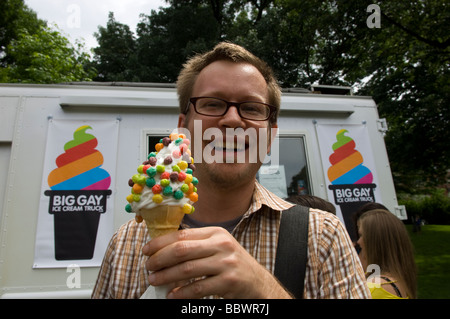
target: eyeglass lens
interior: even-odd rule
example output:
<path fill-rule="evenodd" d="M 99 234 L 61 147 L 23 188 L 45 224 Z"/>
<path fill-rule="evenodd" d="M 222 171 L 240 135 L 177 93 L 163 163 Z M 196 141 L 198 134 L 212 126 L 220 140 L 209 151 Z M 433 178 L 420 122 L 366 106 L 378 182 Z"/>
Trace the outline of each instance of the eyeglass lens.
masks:
<path fill-rule="evenodd" d="M 240 116 L 244 118 L 256 120 L 263 120 L 267 119 L 270 113 L 270 109 L 269 106 L 262 103 L 256 102 L 232 103 L 228 103 L 225 101 L 220 99 L 214 98 L 204 97 L 206 98 L 198 98 L 195 103 L 196 111 L 201 114 L 205 115 L 216 116 L 220 116 L 224 115 L 227 111 L 229 105 L 237 106 Z"/>

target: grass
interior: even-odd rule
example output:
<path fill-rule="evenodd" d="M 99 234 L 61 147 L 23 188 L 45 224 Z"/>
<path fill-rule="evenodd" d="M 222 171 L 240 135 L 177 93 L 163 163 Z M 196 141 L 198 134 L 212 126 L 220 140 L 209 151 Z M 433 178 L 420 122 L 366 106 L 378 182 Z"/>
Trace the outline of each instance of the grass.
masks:
<path fill-rule="evenodd" d="M 449 245 L 450 241 L 450 225 L 423 225 L 420 233 L 412 233 L 412 225 L 406 225 L 415 250 L 415 259 L 418 270 L 418 299 L 450 299 L 450 249 Z"/>

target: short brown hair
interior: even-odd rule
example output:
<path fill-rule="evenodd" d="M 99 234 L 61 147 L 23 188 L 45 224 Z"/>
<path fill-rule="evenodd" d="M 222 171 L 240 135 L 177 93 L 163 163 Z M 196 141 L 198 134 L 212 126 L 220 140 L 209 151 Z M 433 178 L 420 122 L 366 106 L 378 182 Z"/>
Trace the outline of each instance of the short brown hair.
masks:
<path fill-rule="evenodd" d="M 239 63 L 247 63 L 252 65 L 257 68 L 264 78 L 267 84 L 269 99 L 268 103 L 276 107 L 277 111 L 274 116 L 270 119 L 270 123 L 276 123 L 280 107 L 281 99 L 281 90 L 271 68 L 262 60 L 257 57 L 241 46 L 228 42 L 221 42 L 215 46 L 212 50 L 202 54 L 198 54 L 191 58 L 184 64 L 177 81 L 177 91 L 179 98 L 179 102 L 180 112 L 186 114 L 188 105 L 197 76 L 205 67 L 214 62 L 224 60 Z"/>

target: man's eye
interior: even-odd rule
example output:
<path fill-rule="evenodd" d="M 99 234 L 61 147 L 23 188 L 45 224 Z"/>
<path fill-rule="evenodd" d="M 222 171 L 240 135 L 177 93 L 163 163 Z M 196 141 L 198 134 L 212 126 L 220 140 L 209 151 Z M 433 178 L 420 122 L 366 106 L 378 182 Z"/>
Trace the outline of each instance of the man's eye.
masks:
<path fill-rule="evenodd" d="M 241 105 L 241 111 L 248 113 L 261 113 L 263 108 L 260 105 L 256 104 L 245 104 Z"/>

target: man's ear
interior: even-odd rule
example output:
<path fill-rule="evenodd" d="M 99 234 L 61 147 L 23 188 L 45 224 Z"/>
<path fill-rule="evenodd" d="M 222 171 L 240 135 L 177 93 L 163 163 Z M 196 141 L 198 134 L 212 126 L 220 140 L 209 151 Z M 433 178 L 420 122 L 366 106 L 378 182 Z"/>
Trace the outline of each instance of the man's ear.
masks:
<path fill-rule="evenodd" d="M 185 124 L 186 120 L 186 114 L 184 114 L 180 113 L 179 116 L 178 122 L 178 126 L 176 127 L 180 128 L 184 128 L 186 123 Z"/>

